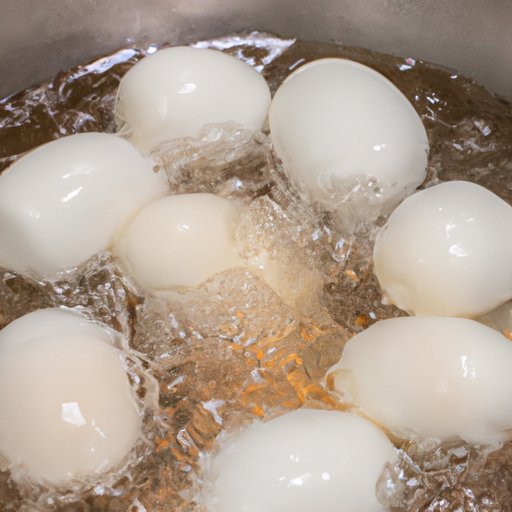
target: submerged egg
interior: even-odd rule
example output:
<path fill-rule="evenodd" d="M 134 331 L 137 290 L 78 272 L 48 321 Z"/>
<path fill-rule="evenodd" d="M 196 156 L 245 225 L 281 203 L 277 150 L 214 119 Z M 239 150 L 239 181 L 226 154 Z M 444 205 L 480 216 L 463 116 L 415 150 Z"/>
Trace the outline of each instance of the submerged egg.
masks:
<path fill-rule="evenodd" d="M 266 81 L 255 69 L 236 58 L 215 50 L 186 47 L 174 47 L 161 50 L 143 59 L 127 72 L 120 83 L 116 105 L 116 117 L 118 126 L 126 137 L 140 149 L 148 152 L 164 141 L 187 136 L 196 136 L 203 125 L 233 121 L 249 129 L 260 130 L 265 120 L 270 102 L 270 92 Z"/>
<path fill-rule="evenodd" d="M 19 318 L 0 331 L 0 409 L 2 417 L 0 424 L 0 455 L 15 478 L 28 477 L 35 482 L 66 486 L 76 479 L 93 478 L 121 464 L 139 438 L 141 427 L 141 418 L 134 394 L 123 366 L 122 354 L 113 347 L 110 332 L 72 312 L 55 308 L 36 311 Z"/>
<path fill-rule="evenodd" d="M 165 194 L 167 187 L 163 178 L 153 172 L 150 163 L 128 142 L 114 135 L 101 133 L 85 133 L 62 138 L 39 147 L 17 161 L 0 178 L 0 266 L 37 279 L 54 278 L 61 272 L 78 265 L 97 252 L 108 247 L 116 231 L 137 211 L 150 201 Z"/>
<path fill-rule="evenodd" d="M 294 180 L 327 208 L 341 211 L 340 215 L 356 215 L 359 220 L 367 220 L 369 203 L 377 203 L 385 210 L 389 210 L 416 188 L 425 179 L 428 151 L 428 141 L 425 129 L 417 113 L 404 95 L 386 78 L 374 70 L 356 62 L 335 57 L 310 62 L 292 73 L 279 88 L 272 101 L 269 114 L 271 137 L 276 151 Z M 362 211 L 347 213 L 352 203 L 359 205 Z"/>
<path fill-rule="evenodd" d="M 458 436 L 469 442 L 480 444 L 491 444 L 509 438 L 512 425 L 512 345 L 504 336 L 490 328 L 468 319 L 439 317 L 402 317 L 378 322 L 350 340 L 345 347 L 341 359 L 331 370 L 335 386 L 345 399 L 358 405 L 367 416 L 401 437 L 432 437 L 446 439 Z"/>
<path fill-rule="evenodd" d="M 115 252 L 127 270 L 142 287 L 152 291 L 162 291 L 174 286 L 196 286 L 214 274 L 240 264 L 233 236 L 233 225 L 239 211 L 237 203 L 208 193 L 196 193 L 169 196 L 158 200 L 141 210 L 121 234 L 115 245 Z"/>
<path fill-rule="evenodd" d="M 422 316 L 433 315 L 475 317 L 489 311 L 512 298 L 512 239 L 506 234 L 512 232 L 512 207 L 497 196 L 479 185 L 462 181 L 454 181 L 440 184 L 419 192 L 404 201 L 391 215 L 387 223 L 377 236 L 373 255 L 376 275 L 381 286 L 391 301 L 400 308 L 413 314 Z"/>
<path fill-rule="evenodd" d="M 205 493 L 204 501 L 209 512 L 282 512 L 286 511 L 307 512 L 318 510 L 325 512 L 379 512 L 385 510 L 376 497 L 376 484 L 386 465 L 394 460 L 395 452 L 387 437 L 371 423 L 353 414 L 335 411 L 301 409 L 265 423 L 255 423 L 244 431 L 228 439 L 214 458 L 209 471 L 210 487 Z"/>

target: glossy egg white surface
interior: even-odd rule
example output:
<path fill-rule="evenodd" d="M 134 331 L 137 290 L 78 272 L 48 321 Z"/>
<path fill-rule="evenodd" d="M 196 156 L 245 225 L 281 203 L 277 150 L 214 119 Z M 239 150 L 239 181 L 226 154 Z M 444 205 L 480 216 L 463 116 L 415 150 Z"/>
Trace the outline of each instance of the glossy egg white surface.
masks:
<path fill-rule="evenodd" d="M 270 91 L 264 78 L 252 67 L 236 58 L 216 50 L 187 47 L 175 47 L 160 50 L 141 60 L 127 72 L 120 83 L 116 105 L 116 117 L 118 126 L 126 138 L 143 151 L 148 152 L 162 142 L 182 137 L 198 135 L 200 128 L 206 124 L 233 121 L 249 129 L 260 130 L 265 120 L 270 102 Z"/>
<path fill-rule="evenodd" d="M 335 386 L 347 401 L 354 403 L 369 417 L 401 437 L 437 438 L 445 439 L 458 437 L 475 444 L 492 444 L 509 438 L 512 425 L 512 343 L 498 332 L 475 321 L 461 318 L 431 317 L 401 317 L 378 322 L 348 341 L 340 360 L 331 370 Z"/>
<path fill-rule="evenodd" d="M 264 423 L 255 423 L 240 433 L 228 439 L 214 458 L 210 470 L 210 488 L 204 501 L 209 512 L 309 512 L 318 510 L 324 512 L 379 512 L 385 510 L 376 497 L 377 482 L 387 463 L 394 461 L 395 455 L 394 449 L 385 435 L 374 425 L 356 415 L 337 411 L 313 410 L 301 409 Z"/>
<path fill-rule="evenodd" d="M 433 315 L 475 317 L 490 311 L 512 297 L 512 239 L 506 234 L 512 231 L 512 207 L 493 193 L 480 186 L 469 182 L 455 181 L 440 184 L 419 192 L 404 201 L 393 213 L 377 237 L 373 253 L 375 273 L 381 286 L 393 304 L 412 314 L 424 316 Z"/>
<path fill-rule="evenodd" d="M 272 101 L 269 116 L 272 141 L 276 151 L 294 181 L 307 190 L 312 197 L 331 209 L 349 208 L 364 191 L 366 203 L 379 203 L 386 209 L 393 207 L 416 188 L 425 178 L 429 145 L 426 132 L 421 120 L 405 96 L 385 77 L 371 68 L 346 59 L 328 58 L 311 62 L 294 71 L 279 88 Z M 364 218 L 364 209 L 357 214 Z"/>
<path fill-rule="evenodd" d="M 141 286 L 151 291 L 163 291 L 174 286 L 197 286 L 213 274 L 241 264 L 233 236 L 234 224 L 240 207 L 234 202 L 208 193 L 195 193 L 170 196 L 157 200 L 140 211 L 121 234 L 115 245 L 115 252 L 125 268 Z"/>
<path fill-rule="evenodd" d="M 122 463 L 138 439 L 141 431 L 140 412 L 119 351 L 112 346 L 112 333 L 68 310 L 53 308 L 35 311 L 19 318 L 0 331 L 0 409 L 2 416 L 0 423 L 0 455 L 16 479 L 28 478 L 35 482 L 68 487 L 73 480 L 93 479 Z"/>
<path fill-rule="evenodd" d="M 152 171 L 152 165 L 128 142 L 114 135 L 99 133 L 87 133 L 65 137 L 41 146 L 15 162 L 0 178 L 0 266 L 37 279 L 54 278 L 61 272 L 78 265 L 97 252 L 108 248 L 115 233 L 132 215 L 150 201 L 165 194 L 168 188 L 163 178 Z"/>

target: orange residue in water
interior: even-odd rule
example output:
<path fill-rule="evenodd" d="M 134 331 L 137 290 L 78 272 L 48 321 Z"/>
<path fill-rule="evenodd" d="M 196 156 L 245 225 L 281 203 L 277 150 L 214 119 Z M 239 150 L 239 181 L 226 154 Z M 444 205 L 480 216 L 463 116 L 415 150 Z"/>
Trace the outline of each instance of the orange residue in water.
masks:
<path fill-rule="evenodd" d="M 344 269 L 343 274 L 350 279 L 355 282 L 359 282 L 359 278 L 357 274 L 352 270 L 348 269 L 350 270 L 345 270 Z"/>
<path fill-rule="evenodd" d="M 255 405 L 252 409 L 252 413 L 257 416 L 260 417 L 264 417 L 264 411 L 262 407 L 258 405 Z"/>
<path fill-rule="evenodd" d="M 312 324 L 303 325 L 301 326 L 300 333 L 302 339 L 307 342 L 310 342 L 327 333 L 328 330 L 321 328 L 318 324 L 310 323 Z"/>
<path fill-rule="evenodd" d="M 506 329 L 503 330 L 503 334 L 508 340 L 512 341 L 512 330 Z"/>
<path fill-rule="evenodd" d="M 170 444 L 169 440 L 157 438 L 155 442 L 156 450 L 157 453 L 161 452 L 161 451 L 166 449 L 169 448 Z"/>
<path fill-rule="evenodd" d="M 358 327 L 365 328 L 369 326 L 371 322 L 370 318 L 366 315 L 360 315 L 355 319 L 355 323 Z"/>

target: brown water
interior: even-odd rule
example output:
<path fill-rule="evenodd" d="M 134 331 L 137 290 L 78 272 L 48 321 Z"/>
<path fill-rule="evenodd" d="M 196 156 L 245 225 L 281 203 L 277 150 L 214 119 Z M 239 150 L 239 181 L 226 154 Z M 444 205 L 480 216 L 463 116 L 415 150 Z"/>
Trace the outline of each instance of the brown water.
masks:
<path fill-rule="evenodd" d="M 245 244 L 248 256 L 264 247 L 281 269 L 283 283 L 277 293 L 258 277 L 237 268 L 213 277 L 198 289 L 164 301 L 144 295 L 106 253 L 96 256 L 59 283 L 33 282 L 5 271 L 0 276 L 0 327 L 35 308 L 59 305 L 72 306 L 124 333 L 160 386 L 159 411 L 146 413 L 145 430 L 151 449 L 139 452 L 126 474 L 110 474 L 101 485 L 86 482 L 79 490 L 60 492 L 39 486 L 16 486 L 0 471 L 0 511 L 60 510 L 65 511 L 197 511 L 194 501 L 200 453 L 214 448 L 217 434 L 258 418 L 267 418 L 304 405 L 316 407 L 342 407 L 320 384 L 326 370 L 339 358 L 346 339 L 378 319 L 403 314 L 394 307 L 381 305 L 381 294 L 373 276 L 370 258 L 371 236 L 347 237 L 340 232 L 327 214 L 306 203 L 291 190 L 264 133 L 251 133 L 228 124 L 206 129 L 200 138 L 166 144 L 156 153 L 174 192 L 206 191 L 242 200 L 247 205 L 237 227 L 237 237 Z M 408 97 L 426 125 L 431 146 L 427 184 L 439 180 L 464 179 L 481 184 L 512 204 L 512 106 L 455 72 L 426 63 L 333 44 L 306 43 L 253 32 L 196 44 L 221 49 L 256 67 L 265 76 L 273 92 L 292 69 L 314 58 L 337 56 L 357 60 L 383 73 Z M 43 142 L 73 133 L 114 130 L 113 107 L 118 81 L 132 65 L 156 47 L 132 47 L 60 74 L 54 80 L 0 101 L 0 171 L 22 154 Z M 492 453 L 462 444 L 423 446 L 411 443 L 401 446 L 401 462 L 383 475 L 378 495 L 395 511 L 455 511 L 504 512 L 512 510 L 512 447 L 508 445 Z"/>

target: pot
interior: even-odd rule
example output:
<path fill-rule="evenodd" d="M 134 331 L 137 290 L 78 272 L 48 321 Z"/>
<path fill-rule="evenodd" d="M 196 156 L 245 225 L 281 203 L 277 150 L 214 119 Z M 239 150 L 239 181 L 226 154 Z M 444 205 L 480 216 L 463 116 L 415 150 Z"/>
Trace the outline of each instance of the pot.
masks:
<path fill-rule="evenodd" d="M 389 53 L 423 59 L 457 69 L 498 94 L 512 99 L 512 1 L 507 0 L 202 0 L 55 0 L 0 0 L 0 98 L 51 77 L 59 71 L 134 42 L 146 39 L 161 43 L 183 43 L 247 29 L 271 31 L 280 35 L 320 41 L 336 41 L 351 45 L 375 49 Z"/>

